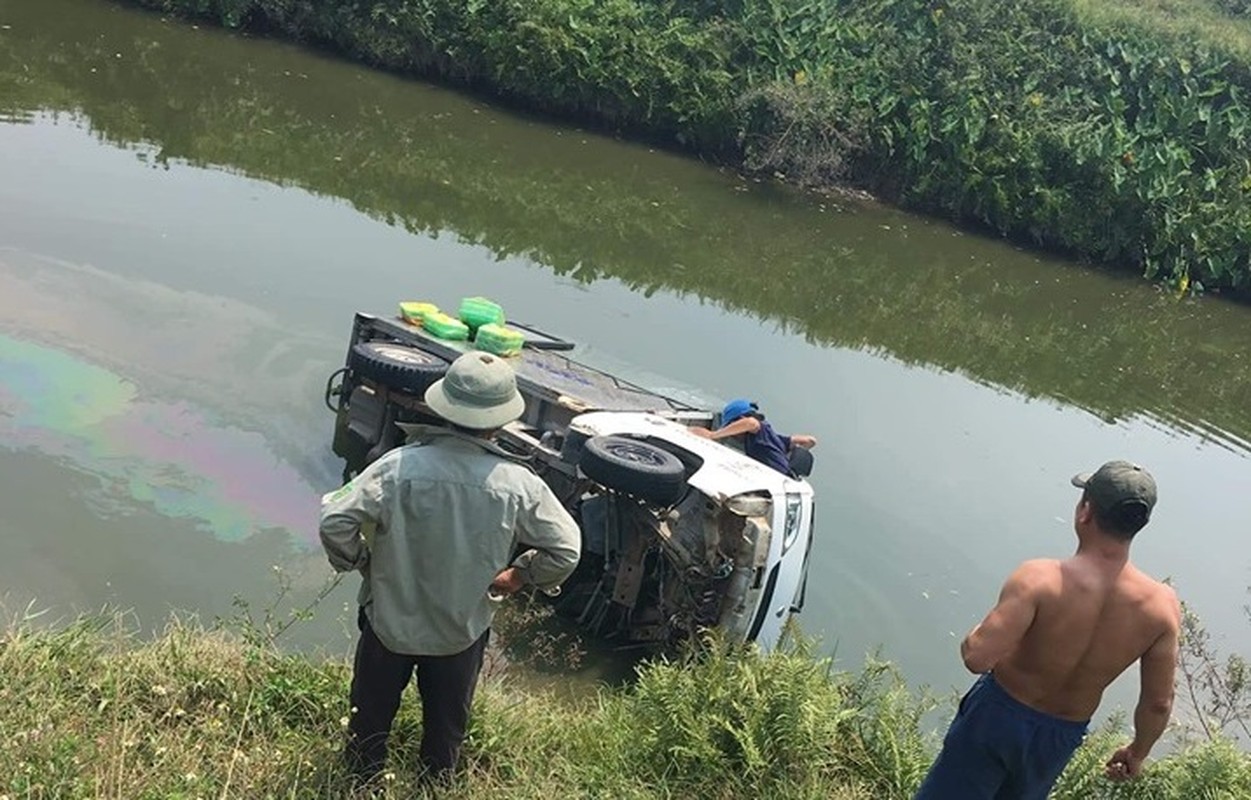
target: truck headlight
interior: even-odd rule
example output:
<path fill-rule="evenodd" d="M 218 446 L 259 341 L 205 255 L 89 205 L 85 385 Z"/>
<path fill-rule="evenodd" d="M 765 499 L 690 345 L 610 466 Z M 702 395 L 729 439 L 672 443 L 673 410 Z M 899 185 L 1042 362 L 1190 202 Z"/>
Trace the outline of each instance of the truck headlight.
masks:
<path fill-rule="evenodd" d="M 787 552 L 797 539 L 800 531 L 802 518 L 802 500 L 801 495 L 787 493 L 782 548 L 783 555 Z"/>
<path fill-rule="evenodd" d="M 730 512 L 743 517 L 770 517 L 772 509 L 772 502 L 770 498 L 756 495 L 745 494 L 735 496 L 726 501 L 726 507 Z"/>

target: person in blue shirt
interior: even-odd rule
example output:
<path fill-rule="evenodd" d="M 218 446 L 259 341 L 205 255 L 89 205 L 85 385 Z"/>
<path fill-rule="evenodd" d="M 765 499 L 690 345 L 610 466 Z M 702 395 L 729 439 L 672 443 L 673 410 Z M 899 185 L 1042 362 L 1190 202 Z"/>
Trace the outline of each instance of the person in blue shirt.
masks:
<path fill-rule="evenodd" d="M 713 440 L 717 440 L 744 435 L 744 450 L 748 456 L 787 475 L 794 475 L 796 471 L 792 467 L 792 458 L 796 448 L 810 449 L 816 446 L 816 438 L 808 434 L 782 435 L 776 432 L 760 411 L 757 403 L 744 399 L 736 399 L 729 402 L 724 408 L 721 415 L 721 426 L 716 430 L 696 427 L 691 430 L 696 434 Z"/>

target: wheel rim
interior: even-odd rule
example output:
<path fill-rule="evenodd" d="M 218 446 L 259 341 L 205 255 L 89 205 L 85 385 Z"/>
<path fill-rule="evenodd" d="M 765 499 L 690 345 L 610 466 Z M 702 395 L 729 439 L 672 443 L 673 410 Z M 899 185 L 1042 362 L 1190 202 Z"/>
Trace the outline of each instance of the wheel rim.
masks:
<path fill-rule="evenodd" d="M 373 347 L 375 354 L 389 360 L 408 365 L 430 365 L 438 363 L 438 359 L 424 351 L 397 345 L 382 345 Z"/>
<path fill-rule="evenodd" d="M 667 462 L 662 451 L 650 446 L 626 441 L 610 442 L 605 449 L 612 456 L 622 461 L 659 467 Z"/>

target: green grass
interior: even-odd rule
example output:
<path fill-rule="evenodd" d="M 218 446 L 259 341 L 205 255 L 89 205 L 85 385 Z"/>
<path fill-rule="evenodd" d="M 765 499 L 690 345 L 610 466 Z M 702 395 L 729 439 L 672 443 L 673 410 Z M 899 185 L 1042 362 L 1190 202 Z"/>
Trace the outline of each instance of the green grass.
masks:
<path fill-rule="evenodd" d="M 464 774 L 441 797 L 579 798 L 738 797 L 886 800 L 910 798 L 928 765 L 933 740 L 921 732 L 921 718 L 933 703 L 907 688 L 887 664 L 871 664 L 858 674 L 841 672 L 799 646 L 766 658 L 713 643 L 701 654 L 644 665 L 631 687 L 600 689 L 594 696 L 572 700 L 521 691 L 497 673 L 480 689 L 463 758 Z M 241 637 L 176 621 L 151 642 L 137 639 L 115 618 L 100 618 L 46 631 L 14 625 L 0 642 L 0 797 L 27 800 L 89 798 L 326 798 L 344 796 L 348 786 L 336 760 L 346 724 L 348 667 L 339 660 L 317 661 L 249 644 Z M 1082 749 L 1054 795 L 1058 798 L 1235 798 L 1251 794 L 1251 759 L 1223 741 L 1194 748 L 1152 764 L 1146 779 L 1118 788 L 1099 777 L 1102 761 L 1121 737 L 1103 732 Z M 396 724 L 391 766 L 379 787 L 384 798 L 420 796 L 414 773 L 421 718 L 410 695 Z"/>
<path fill-rule="evenodd" d="M 1127 26 L 1143 31 L 1161 34 L 1180 41 L 1190 40 L 1206 44 L 1242 61 L 1251 61 L 1251 4 L 1245 0 L 1070 0 L 1080 16 L 1091 24 L 1106 26 Z"/>

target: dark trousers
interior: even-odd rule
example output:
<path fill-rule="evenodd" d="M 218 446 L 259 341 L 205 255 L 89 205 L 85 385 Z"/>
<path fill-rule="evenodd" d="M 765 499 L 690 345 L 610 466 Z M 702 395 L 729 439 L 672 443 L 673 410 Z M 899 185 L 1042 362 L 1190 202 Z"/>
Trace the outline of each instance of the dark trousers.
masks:
<path fill-rule="evenodd" d="M 456 765 L 460 747 L 465 737 L 471 705 L 489 635 L 489 630 L 463 652 L 447 656 L 419 656 L 394 653 L 385 647 L 375 634 L 362 607 L 357 616 L 361 634 L 355 654 L 350 696 L 353 709 L 349 726 L 350 735 L 345 755 L 350 769 L 359 778 L 370 778 L 381 772 L 385 765 L 389 732 L 399 707 L 403 691 L 416 669 L 418 689 L 422 704 L 423 735 L 419 757 L 431 778 L 447 778 Z"/>
<path fill-rule="evenodd" d="M 914 800 L 1044 800 L 1085 736 L 1087 723 L 1059 719 L 1022 704 L 1006 692 L 989 673 L 979 678 L 961 701 L 956 715 L 945 737 L 943 747 Z"/>

